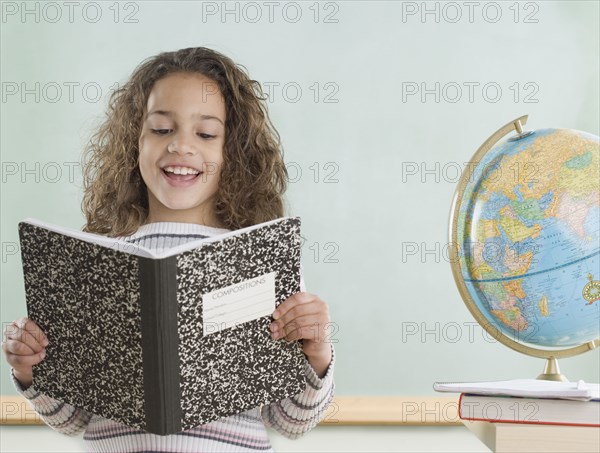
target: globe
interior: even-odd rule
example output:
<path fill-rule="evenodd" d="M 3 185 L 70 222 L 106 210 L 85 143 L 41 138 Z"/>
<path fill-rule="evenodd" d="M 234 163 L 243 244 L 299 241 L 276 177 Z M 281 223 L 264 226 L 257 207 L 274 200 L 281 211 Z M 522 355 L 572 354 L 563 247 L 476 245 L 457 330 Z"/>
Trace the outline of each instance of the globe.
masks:
<path fill-rule="evenodd" d="M 459 180 L 452 206 L 449 231 L 453 274 L 460 293 L 471 313 L 484 328 L 502 343 L 520 352 L 548 359 L 545 371 L 540 377 L 545 379 L 566 380 L 560 373 L 556 359 L 581 353 L 600 346 L 600 144 L 597 136 L 581 131 L 565 129 L 546 129 L 523 131 L 526 115 L 507 124 L 488 139 L 474 155 Z M 502 142 L 498 140 L 512 130 L 517 133 Z"/>

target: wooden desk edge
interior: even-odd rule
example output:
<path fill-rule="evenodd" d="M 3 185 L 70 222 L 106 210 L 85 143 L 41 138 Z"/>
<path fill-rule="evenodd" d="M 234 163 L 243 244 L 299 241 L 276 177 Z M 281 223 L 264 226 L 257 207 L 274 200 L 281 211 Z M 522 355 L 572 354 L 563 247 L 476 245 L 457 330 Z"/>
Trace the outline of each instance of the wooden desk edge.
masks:
<path fill-rule="evenodd" d="M 425 396 L 336 396 L 328 408 L 326 413 L 319 425 L 323 426 L 364 425 L 402 425 L 419 426 L 462 425 L 458 415 L 458 395 L 449 397 Z M 1 412 L 0 417 L 0 425 L 43 425 L 44 423 L 25 398 L 19 395 L 14 396 L 2 395 L 0 399 Z"/>

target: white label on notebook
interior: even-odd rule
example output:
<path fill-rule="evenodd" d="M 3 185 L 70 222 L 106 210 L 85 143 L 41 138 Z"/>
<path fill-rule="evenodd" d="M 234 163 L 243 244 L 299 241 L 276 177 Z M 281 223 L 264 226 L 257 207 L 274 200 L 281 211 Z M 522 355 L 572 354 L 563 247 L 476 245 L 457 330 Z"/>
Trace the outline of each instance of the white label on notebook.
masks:
<path fill-rule="evenodd" d="M 202 296 L 203 306 L 203 334 L 206 335 L 218 332 L 238 324 L 244 323 L 267 315 L 271 315 L 275 309 L 275 271 L 267 274 L 207 293 Z"/>

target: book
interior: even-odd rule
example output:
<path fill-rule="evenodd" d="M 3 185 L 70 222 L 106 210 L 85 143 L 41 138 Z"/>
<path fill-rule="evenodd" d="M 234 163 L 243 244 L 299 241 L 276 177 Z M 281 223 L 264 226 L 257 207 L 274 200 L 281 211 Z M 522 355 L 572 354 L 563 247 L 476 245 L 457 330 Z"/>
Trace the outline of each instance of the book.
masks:
<path fill-rule="evenodd" d="M 436 382 L 433 386 L 434 390 L 441 392 L 468 393 L 483 395 L 499 395 L 540 398 L 554 398 L 587 401 L 594 399 L 600 399 L 600 384 L 596 383 L 586 383 L 582 381 L 574 382 L 569 382 L 551 381 L 536 379 L 515 379 L 511 380 L 482 382 Z"/>
<path fill-rule="evenodd" d="M 484 421 L 470 421 L 464 420 L 463 424 L 471 431 L 492 451 L 496 453 L 524 452 L 533 453 L 596 453 L 600 450 L 600 430 L 592 427 L 552 425 L 508 423 L 496 423 Z"/>
<path fill-rule="evenodd" d="M 462 393 L 459 398 L 458 409 L 458 416 L 464 420 L 473 420 L 533 424 L 548 424 L 582 426 L 600 427 L 600 399 L 585 401 L 579 401 L 560 399 L 480 395 Z"/>
<path fill-rule="evenodd" d="M 45 360 L 33 367 L 33 384 L 37 390 L 53 398 L 126 425 L 159 435 L 171 434 L 298 394 L 305 390 L 304 368 L 306 361 L 301 341 L 272 340 L 270 332 L 271 314 L 280 303 L 300 290 L 300 217 L 285 217 L 219 235 L 197 240 L 157 253 L 124 240 L 63 228 L 34 219 L 26 219 L 18 224 L 28 317 L 40 326 L 49 339 Z"/>

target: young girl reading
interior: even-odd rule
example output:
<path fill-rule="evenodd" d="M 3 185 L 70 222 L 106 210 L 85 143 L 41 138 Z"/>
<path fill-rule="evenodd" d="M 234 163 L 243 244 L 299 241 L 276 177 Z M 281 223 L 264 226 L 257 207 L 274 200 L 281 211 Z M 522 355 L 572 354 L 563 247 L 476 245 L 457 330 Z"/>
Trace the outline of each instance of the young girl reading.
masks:
<path fill-rule="evenodd" d="M 83 210 L 87 220 L 84 231 L 115 237 L 156 250 L 168 248 L 193 240 L 256 224 L 284 216 L 282 196 L 288 184 L 278 133 L 270 122 L 260 86 L 229 58 L 215 51 L 201 47 L 161 53 L 138 66 L 127 83 L 110 95 L 108 116 L 85 149 Z M 327 304 L 316 295 L 306 292 L 302 278 L 300 291 L 280 304 L 274 312 L 271 328 L 273 339 L 302 340 L 305 357 L 306 389 L 298 395 L 209 423 L 174 435 L 160 436 L 126 426 L 53 399 L 37 391 L 32 383 L 32 366 L 43 361 L 48 340 L 43 331 L 31 320 L 21 317 L 5 329 L 2 347 L 18 392 L 28 399 L 46 424 L 59 432 L 73 436 L 84 430 L 84 441 L 89 451 L 156 452 L 240 451 L 272 451 L 265 425 L 294 440 L 311 429 L 324 417 L 334 393 L 333 369 L 334 357 L 332 344 L 326 341 L 324 330 L 330 321 Z"/>

